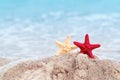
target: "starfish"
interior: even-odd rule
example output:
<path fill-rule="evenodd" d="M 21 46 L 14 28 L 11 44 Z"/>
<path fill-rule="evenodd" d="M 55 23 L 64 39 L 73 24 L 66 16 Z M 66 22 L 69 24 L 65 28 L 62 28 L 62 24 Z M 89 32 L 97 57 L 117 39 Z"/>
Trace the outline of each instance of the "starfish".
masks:
<path fill-rule="evenodd" d="M 85 35 L 85 39 L 84 43 L 82 43 L 75 41 L 73 43 L 82 50 L 79 52 L 82 53 L 87 54 L 90 58 L 94 58 L 94 56 L 92 52 L 93 49 L 100 47 L 100 44 L 90 44 L 89 39 L 89 35 L 87 34 Z"/>
<path fill-rule="evenodd" d="M 70 51 L 78 47 L 74 45 L 71 45 L 70 42 L 70 38 L 71 40 L 70 36 L 67 36 L 66 41 L 63 43 L 59 41 L 55 40 L 57 41 L 55 41 L 58 46 L 60 49 L 57 53 L 56 55 L 60 55 L 69 53 Z"/>

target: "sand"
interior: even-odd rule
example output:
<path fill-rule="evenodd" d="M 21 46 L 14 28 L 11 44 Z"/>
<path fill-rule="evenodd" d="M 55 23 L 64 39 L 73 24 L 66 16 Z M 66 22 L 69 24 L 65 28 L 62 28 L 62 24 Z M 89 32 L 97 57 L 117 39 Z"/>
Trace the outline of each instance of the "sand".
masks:
<path fill-rule="evenodd" d="M 98 56 L 97 58 L 96 56 L 95 59 L 92 59 L 87 56 L 87 55 L 75 53 L 71 53 L 73 54 L 68 54 L 59 56 L 55 56 L 48 58 L 40 60 L 28 60 L 12 66 L 13 67 L 5 68 L 3 72 L 2 69 L 0 75 L 0 80 L 120 80 L 120 63 L 109 60 L 99 60 Z"/>
<path fill-rule="evenodd" d="M 12 61 L 10 59 L 0 58 L 0 67 L 5 65 L 6 64 L 7 64 Z"/>

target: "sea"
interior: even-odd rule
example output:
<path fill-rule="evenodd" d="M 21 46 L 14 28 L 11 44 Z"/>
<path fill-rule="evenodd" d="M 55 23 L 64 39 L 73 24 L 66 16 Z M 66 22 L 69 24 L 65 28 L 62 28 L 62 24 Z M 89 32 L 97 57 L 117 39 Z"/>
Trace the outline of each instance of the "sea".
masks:
<path fill-rule="evenodd" d="M 101 45 L 101 47 L 94 50 L 93 49 L 93 54 L 98 56 L 101 59 L 108 59 L 118 61 L 120 62 L 120 10 L 119 6 L 120 2 L 119 0 L 70 0 L 15 0 L 2 0 L 4 1 L 0 1 L 0 57 L 3 58 L 10 58 L 15 59 L 19 58 L 23 59 L 34 58 L 43 58 L 51 56 L 54 56 L 59 49 L 57 45 L 55 44 L 55 40 L 58 40 L 64 43 L 66 36 L 71 36 L 71 43 L 72 45 L 74 40 L 75 41 L 84 42 L 84 38 L 85 34 L 89 34 L 91 44 L 95 44 L 97 43 Z M 76 50 L 79 51 L 79 49 Z"/>

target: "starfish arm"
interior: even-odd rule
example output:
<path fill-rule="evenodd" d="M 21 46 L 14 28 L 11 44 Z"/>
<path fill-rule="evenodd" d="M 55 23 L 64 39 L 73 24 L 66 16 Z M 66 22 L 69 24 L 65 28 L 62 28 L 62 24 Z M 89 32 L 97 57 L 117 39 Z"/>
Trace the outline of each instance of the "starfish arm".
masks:
<path fill-rule="evenodd" d="M 91 50 L 96 48 L 100 47 L 100 44 L 91 44 L 90 46 Z"/>
<path fill-rule="evenodd" d="M 87 53 L 90 58 L 94 58 L 94 54 L 93 56 L 92 51 L 88 51 L 88 53 Z"/>
<path fill-rule="evenodd" d="M 64 44 L 59 41 L 55 40 L 57 41 L 55 41 L 56 43 L 60 48 L 64 47 Z"/>
<path fill-rule="evenodd" d="M 70 45 L 70 38 L 71 40 L 70 36 L 67 36 L 65 43 L 65 44 Z"/>
<path fill-rule="evenodd" d="M 76 41 L 72 42 L 78 47 L 80 47 L 85 46 L 81 43 Z"/>
<path fill-rule="evenodd" d="M 85 54 L 81 49 L 80 53 L 81 53 Z"/>
<path fill-rule="evenodd" d="M 89 35 L 87 33 L 85 36 L 85 42 L 83 43 L 87 44 L 90 44 L 89 39 Z"/>
<path fill-rule="evenodd" d="M 76 49 L 78 47 L 74 45 L 73 46 L 72 44 L 71 49 Z"/>
<path fill-rule="evenodd" d="M 56 54 L 57 56 L 60 55 L 61 55 L 62 51 L 63 50 L 59 50 Z"/>

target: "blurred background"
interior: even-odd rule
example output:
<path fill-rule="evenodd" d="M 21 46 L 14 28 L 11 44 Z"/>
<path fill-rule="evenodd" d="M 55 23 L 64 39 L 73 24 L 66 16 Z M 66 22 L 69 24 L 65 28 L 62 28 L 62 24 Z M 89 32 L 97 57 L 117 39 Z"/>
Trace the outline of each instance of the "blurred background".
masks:
<path fill-rule="evenodd" d="M 71 45 L 73 41 L 78 41 L 83 42 L 85 34 L 88 33 L 90 37 L 91 43 L 99 43 L 101 44 L 101 48 L 99 48 L 93 51 L 94 54 L 98 56 L 102 59 L 110 59 L 120 61 L 120 30 L 120 0 L 0 0 L 0 57 L 7 58 L 41 58 L 55 55 L 56 51 L 57 52 L 58 48 L 54 42 L 56 39 L 62 42 L 64 42 L 66 38 L 68 35 L 72 37 L 71 41 Z"/>

